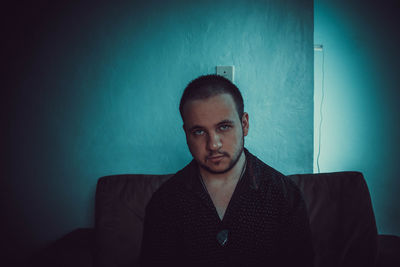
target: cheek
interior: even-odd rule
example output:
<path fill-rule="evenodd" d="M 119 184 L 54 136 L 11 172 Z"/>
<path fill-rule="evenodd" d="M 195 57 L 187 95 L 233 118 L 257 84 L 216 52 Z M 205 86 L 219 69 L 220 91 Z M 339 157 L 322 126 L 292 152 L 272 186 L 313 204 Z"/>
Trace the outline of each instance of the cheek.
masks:
<path fill-rule="evenodd" d="M 189 150 L 193 153 L 199 153 L 201 150 L 202 146 L 202 142 L 201 138 L 188 138 L 187 141 L 189 148 Z"/>
<path fill-rule="evenodd" d="M 230 132 L 229 134 L 225 136 L 225 140 L 228 141 L 229 139 L 229 142 L 233 145 L 238 144 L 236 143 L 240 143 L 239 142 L 242 137 L 242 132 L 237 130 Z"/>

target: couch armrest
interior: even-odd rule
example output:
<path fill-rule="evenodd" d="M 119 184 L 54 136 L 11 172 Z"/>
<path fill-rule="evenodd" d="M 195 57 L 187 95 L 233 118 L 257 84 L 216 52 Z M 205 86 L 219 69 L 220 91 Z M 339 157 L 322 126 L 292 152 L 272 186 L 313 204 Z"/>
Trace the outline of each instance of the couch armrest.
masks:
<path fill-rule="evenodd" d="M 395 267 L 400 266 L 400 238 L 399 236 L 389 235 L 378 235 L 378 250 L 377 267 Z"/>
<path fill-rule="evenodd" d="M 34 256 L 26 266 L 34 267 L 38 266 L 45 267 L 49 266 L 72 267 L 93 267 L 93 242 L 94 230 L 91 228 L 80 228 L 71 232 L 54 242 Z"/>

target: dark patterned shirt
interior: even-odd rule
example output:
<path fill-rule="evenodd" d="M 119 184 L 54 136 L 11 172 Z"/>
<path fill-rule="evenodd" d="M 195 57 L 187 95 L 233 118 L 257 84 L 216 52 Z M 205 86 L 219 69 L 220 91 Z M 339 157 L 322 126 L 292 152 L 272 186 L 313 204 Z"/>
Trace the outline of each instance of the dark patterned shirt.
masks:
<path fill-rule="evenodd" d="M 146 209 L 141 256 L 140 260 L 142 266 L 246 266 L 313 266 L 313 253 L 308 218 L 304 202 L 300 191 L 290 179 L 264 163 L 245 149 L 247 164 L 243 177 L 237 185 L 222 220 L 221 220 L 209 195 L 201 183 L 197 164 L 193 161 L 164 184 L 155 192 Z"/>

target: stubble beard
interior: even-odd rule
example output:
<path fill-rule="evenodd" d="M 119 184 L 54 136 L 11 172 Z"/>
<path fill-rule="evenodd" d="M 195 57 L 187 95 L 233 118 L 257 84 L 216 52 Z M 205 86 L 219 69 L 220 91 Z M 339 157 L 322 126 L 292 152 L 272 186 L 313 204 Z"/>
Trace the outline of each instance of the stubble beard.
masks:
<path fill-rule="evenodd" d="M 241 141 L 240 148 L 238 149 L 236 154 L 234 154 L 227 168 L 223 170 L 219 171 L 216 171 L 205 165 L 199 162 L 198 163 L 200 167 L 210 173 L 215 174 L 221 174 L 225 173 L 229 171 L 236 165 L 240 158 L 244 150 L 244 134 L 241 139 Z M 224 152 L 222 152 L 220 153 L 227 157 L 230 157 L 228 153 Z"/>

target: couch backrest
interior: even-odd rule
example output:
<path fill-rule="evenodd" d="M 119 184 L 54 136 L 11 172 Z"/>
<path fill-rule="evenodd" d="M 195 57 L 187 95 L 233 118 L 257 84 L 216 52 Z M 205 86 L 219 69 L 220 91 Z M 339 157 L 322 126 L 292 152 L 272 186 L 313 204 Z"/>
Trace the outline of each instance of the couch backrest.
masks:
<path fill-rule="evenodd" d="M 335 173 L 293 175 L 289 176 L 299 187 L 303 193 L 309 213 L 311 228 L 316 255 L 315 267 L 346 266 L 373 266 L 377 249 L 377 232 L 369 192 L 362 174 L 358 172 L 339 172 Z M 136 266 L 142 237 L 142 227 L 146 204 L 155 190 L 172 175 L 115 175 L 100 178 L 97 185 L 96 195 L 95 228 L 96 241 L 95 260 L 96 266 L 118 267 L 127 266 Z"/>
<path fill-rule="evenodd" d="M 136 175 L 128 174 L 126 175 L 116 175 L 103 177 L 98 180 L 96 192 L 95 207 L 95 247 L 94 260 L 95 266 L 114 267 L 130 266 L 131 267 L 137 265 L 137 260 L 139 255 L 142 236 L 143 221 L 145 212 L 145 208 L 153 193 L 162 183 L 173 175 Z"/>
<path fill-rule="evenodd" d="M 342 267 L 367 266 L 374 266 L 377 254 L 377 230 L 369 192 L 362 174 L 359 172 L 336 172 L 334 173 L 311 174 L 293 175 L 289 176 L 298 186 L 302 192 L 306 203 L 309 215 L 315 253 L 315 266 L 319 267 L 344 266 Z"/>

